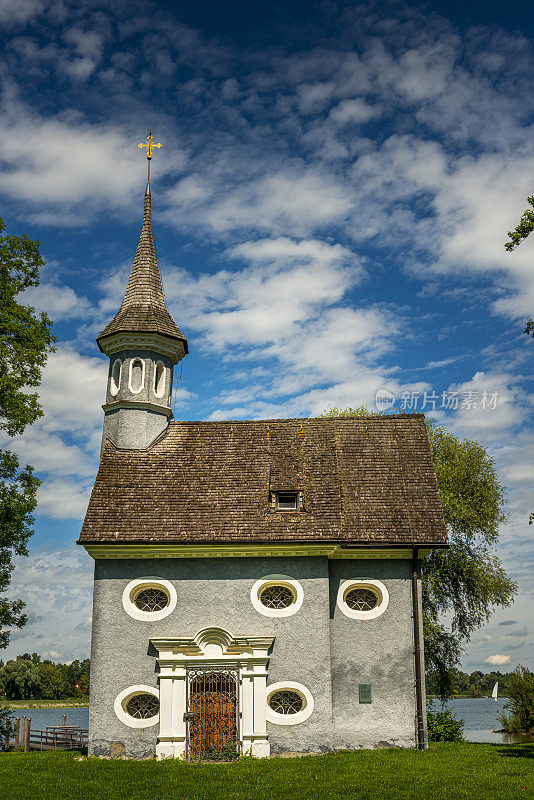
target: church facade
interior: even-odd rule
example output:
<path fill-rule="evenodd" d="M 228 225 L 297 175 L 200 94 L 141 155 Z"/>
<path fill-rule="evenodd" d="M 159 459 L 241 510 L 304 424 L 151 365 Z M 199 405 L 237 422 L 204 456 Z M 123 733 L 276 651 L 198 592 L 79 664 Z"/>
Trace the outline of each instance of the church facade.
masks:
<path fill-rule="evenodd" d="M 110 360 L 100 465 L 79 540 L 95 561 L 90 704 L 90 754 L 140 757 L 231 758 L 243 752 L 262 757 L 283 752 L 324 752 L 338 749 L 385 746 L 427 747 L 420 586 L 420 558 L 433 547 L 446 547 L 446 533 L 424 418 L 418 414 L 343 418 L 213 422 L 185 422 L 172 419 L 171 396 L 174 366 L 188 353 L 187 341 L 166 309 L 152 236 L 150 188 L 147 184 L 142 230 L 123 304 L 96 341 Z"/>

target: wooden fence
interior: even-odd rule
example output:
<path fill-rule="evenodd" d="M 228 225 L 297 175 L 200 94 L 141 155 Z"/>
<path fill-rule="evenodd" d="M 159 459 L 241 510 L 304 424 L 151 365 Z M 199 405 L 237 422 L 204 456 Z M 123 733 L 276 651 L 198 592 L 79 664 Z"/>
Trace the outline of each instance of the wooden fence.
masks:
<path fill-rule="evenodd" d="M 80 749 L 88 746 L 88 731 L 77 726 L 66 726 L 66 715 L 64 715 L 62 726 L 48 726 L 43 730 L 31 729 L 31 718 L 25 717 L 16 720 L 15 725 L 14 738 L 8 737 L 4 743 L 4 750 L 21 748 L 25 751 L 36 750 Z"/>

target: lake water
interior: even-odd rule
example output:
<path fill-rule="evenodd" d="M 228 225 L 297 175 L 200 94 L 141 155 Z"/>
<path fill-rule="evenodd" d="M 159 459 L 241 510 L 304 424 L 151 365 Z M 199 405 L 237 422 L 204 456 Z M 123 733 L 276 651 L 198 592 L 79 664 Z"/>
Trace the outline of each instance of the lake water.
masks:
<path fill-rule="evenodd" d="M 44 730 L 48 726 L 62 725 L 62 716 L 66 713 L 68 726 L 78 726 L 84 729 L 88 729 L 88 708 L 40 708 L 30 708 L 26 709 L 14 709 L 12 715 L 15 719 L 24 716 L 31 718 L 31 726 L 32 730 Z"/>
<path fill-rule="evenodd" d="M 534 741 L 534 737 L 518 737 L 505 734 L 494 733 L 493 731 L 501 726 L 498 720 L 498 714 L 503 710 L 506 700 L 494 701 L 490 699 L 456 699 L 447 703 L 446 707 L 451 708 L 455 717 L 464 719 L 464 736 L 468 741 L 479 742 L 506 743 Z M 24 715 L 31 718 L 31 729 L 44 729 L 48 726 L 61 725 L 63 713 L 67 715 L 67 725 L 75 725 L 88 729 L 88 708 L 60 708 L 58 709 L 17 709 L 13 711 L 13 717 L 20 717 Z M 439 708 L 440 704 L 435 700 L 433 708 Z"/>
<path fill-rule="evenodd" d="M 464 738 L 469 741 L 478 742 L 501 743 L 510 743 L 534 741 L 534 736 L 517 736 L 493 732 L 503 726 L 499 723 L 498 716 L 506 704 L 506 699 L 494 701 L 488 698 L 467 698 L 448 701 L 445 706 L 451 709 L 455 717 L 464 720 Z M 434 708 L 439 709 L 440 705 L 439 701 L 434 701 Z"/>

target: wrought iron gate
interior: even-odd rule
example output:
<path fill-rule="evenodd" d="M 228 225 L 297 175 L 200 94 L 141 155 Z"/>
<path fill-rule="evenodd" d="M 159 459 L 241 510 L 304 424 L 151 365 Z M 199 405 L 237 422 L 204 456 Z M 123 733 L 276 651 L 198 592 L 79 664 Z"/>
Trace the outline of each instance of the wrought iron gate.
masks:
<path fill-rule="evenodd" d="M 237 758 L 240 752 L 239 731 L 239 669 L 233 668 L 204 667 L 187 669 L 187 750 L 189 758 L 196 758 L 224 760 L 231 760 Z"/>

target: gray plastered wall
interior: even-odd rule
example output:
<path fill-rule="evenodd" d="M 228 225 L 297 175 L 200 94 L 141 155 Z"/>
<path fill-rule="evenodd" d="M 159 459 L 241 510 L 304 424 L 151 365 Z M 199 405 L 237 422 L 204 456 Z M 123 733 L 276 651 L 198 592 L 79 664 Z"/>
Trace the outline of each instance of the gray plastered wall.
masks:
<path fill-rule="evenodd" d="M 96 560 L 95 569 L 94 604 L 91 665 L 90 752 L 94 755 L 109 755 L 112 742 L 124 743 L 126 755 L 145 758 L 154 755 L 159 725 L 142 729 L 129 728 L 116 717 L 113 707 L 116 696 L 131 685 L 144 684 L 158 688 L 156 656 L 149 643 L 151 637 L 194 636 L 202 627 L 220 626 L 234 635 L 275 636 L 275 640 L 269 663 L 267 685 L 283 680 L 302 682 L 314 696 L 314 712 L 304 723 L 288 726 L 266 723 L 272 752 L 322 752 L 345 747 L 379 746 L 382 741 L 414 747 L 415 725 L 415 701 L 411 607 L 410 565 L 403 561 L 332 561 L 319 557 L 238 558 L 125 560 Z M 132 619 L 123 609 L 122 593 L 129 580 L 151 576 L 170 580 L 177 590 L 177 608 L 166 618 L 155 623 Z M 340 581 L 360 577 L 378 578 L 386 584 L 390 593 L 389 608 L 380 618 L 366 622 L 345 618 L 334 603 Z M 284 574 L 301 582 L 305 598 L 298 613 L 284 618 L 266 617 L 254 609 L 249 596 L 254 581 L 271 574 Z M 358 705 L 358 683 L 372 684 L 373 702 L 367 706 Z"/>
<path fill-rule="evenodd" d="M 411 579 L 411 562 L 404 560 L 334 560 L 330 561 L 331 653 L 334 741 L 335 749 L 373 747 L 388 744 L 409 747 L 415 747 L 416 715 L 416 700 Z M 372 579 L 382 581 L 389 592 L 389 603 L 384 613 L 375 619 L 359 620 L 346 617 L 337 605 L 337 595 L 340 584 L 349 579 L 360 580 Z M 359 684 L 371 684 L 372 703 L 368 704 L 359 703 Z"/>

